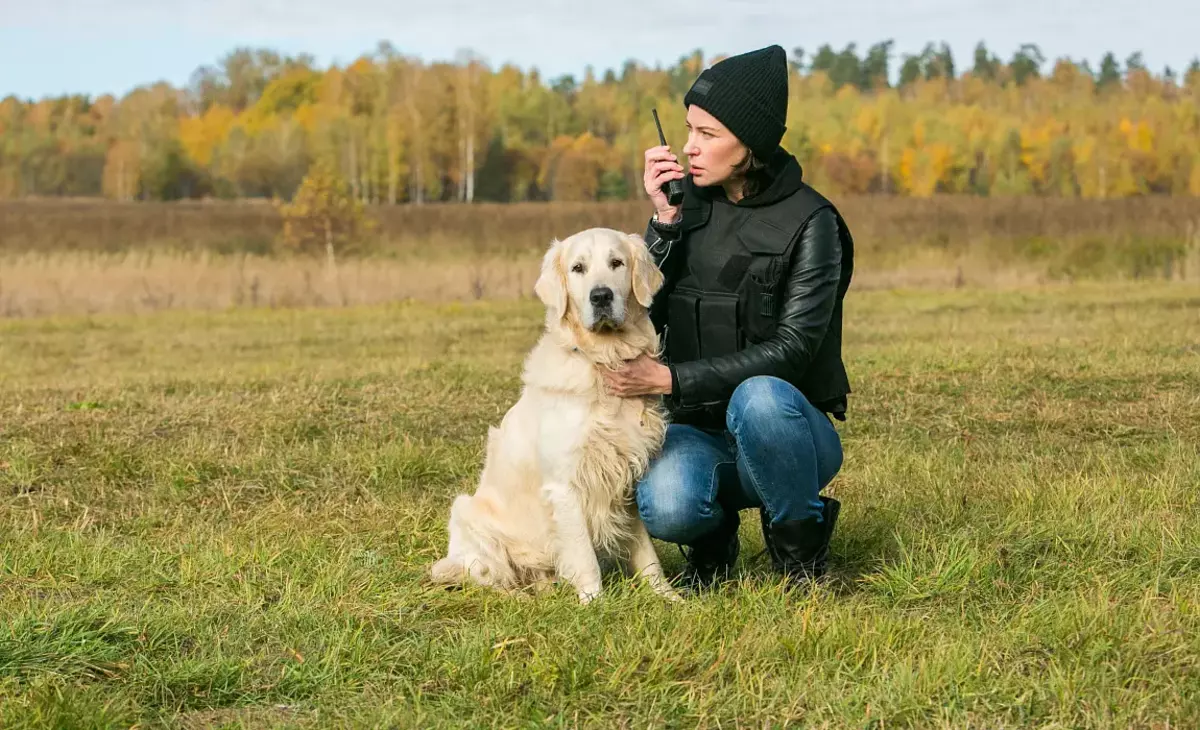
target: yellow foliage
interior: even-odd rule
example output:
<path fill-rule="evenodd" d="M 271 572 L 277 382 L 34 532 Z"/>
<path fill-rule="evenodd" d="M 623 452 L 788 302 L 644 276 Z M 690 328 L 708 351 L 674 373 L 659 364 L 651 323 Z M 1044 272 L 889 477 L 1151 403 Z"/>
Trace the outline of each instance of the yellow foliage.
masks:
<path fill-rule="evenodd" d="M 556 139 L 548 152 L 539 177 L 539 184 L 552 190 L 553 200 L 575 201 L 595 199 L 599 186 L 600 174 L 612 156 L 612 149 L 602 140 L 586 132 L 577 137 L 561 136 Z"/>
<path fill-rule="evenodd" d="M 287 120 L 280 115 L 268 114 L 255 114 L 247 113 L 240 116 L 235 126 L 239 127 L 248 135 L 252 137 L 279 130 Z"/>
<path fill-rule="evenodd" d="M 835 99 L 840 102 L 845 103 L 853 103 L 860 99 L 861 94 L 857 88 L 851 85 L 847 85 L 840 88 L 835 94 Z"/>
<path fill-rule="evenodd" d="M 235 112 L 224 105 L 213 105 L 201 116 L 181 118 L 179 125 L 179 135 L 184 151 L 192 161 L 202 168 L 207 168 L 212 161 L 214 152 L 227 138 L 235 122 Z"/>
<path fill-rule="evenodd" d="M 322 117 L 319 106 L 314 104 L 304 104 L 297 108 L 293 115 L 293 119 L 298 125 L 303 130 L 310 133 L 315 130 Z"/>
<path fill-rule="evenodd" d="M 902 152 L 900 166 L 900 183 L 903 190 L 916 197 L 930 197 L 938 190 L 940 185 L 948 180 L 948 175 L 953 157 L 951 148 L 944 143 L 936 142 L 919 148 L 908 147 Z"/>
<path fill-rule="evenodd" d="M 50 172 L 107 154 L 103 194 L 120 198 L 136 197 L 143 163 L 148 167 L 177 141 L 192 168 L 202 170 L 213 190 L 254 195 L 287 194 L 312 159 L 336 161 L 356 197 L 376 201 L 462 198 L 476 184 L 482 197 L 526 198 L 537 187 L 557 200 L 594 198 L 613 181 L 634 181 L 641 175 L 641 152 L 655 140 L 647 109 L 657 104 L 667 136 L 679 149 L 684 131 L 679 79 L 703 65 L 696 57 L 671 70 L 636 67 L 600 82 L 594 75 L 572 90 L 553 89 L 538 74 L 506 66 L 491 72 L 483 65 L 425 64 L 412 58 L 374 56 L 322 71 L 290 68 L 273 77 L 250 107 L 236 112 L 218 94 L 206 100 L 202 115 L 180 104 L 180 94 L 165 84 L 134 92 L 119 101 L 105 97 L 86 108 L 68 100 L 0 100 L 0 166 L 0 194 L 25 195 L 45 176 L 28 174 L 30 161 L 45 158 Z M 1099 95 L 1090 76 L 1072 62 L 1057 61 L 1048 76 L 1017 85 L 1005 67 L 994 81 L 967 73 L 955 79 L 921 79 L 900 89 L 836 88 L 827 73 L 791 74 L 784 146 L 799 157 L 815 184 L 846 191 L 883 188 L 918 195 L 946 192 L 1077 195 L 1096 198 L 1191 190 L 1200 160 L 1200 70 L 1176 84 L 1137 70 Z"/>
<path fill-rule="evenodd" d="M 1087 135 L 1075 141 L 1072 148 L 1075 164 L 1075 176 L 1079 186 L 1080 194 L 1083 198 L 1096 199 L 1108 197 L 1108 185 L 1107 160 L 1101 158 L 1101 150 L 1098 138 L 1093 135 Z"/>
<path fill-rule="evenodd" d="M 801 85 L 801 89 L 816 97 L 827 97 L 832 95 L 835 91 L 833 83 L 826 72 L 822 71 L 815 71 L 805 78 L 805 84 Z"/>
<path fill-rule="evenodd" d="M 923 147 L 926 143 L 926 123 L 923 118 L 918 120 L 913 124 L 912 135 L 912 142 L 915 147 Z"/>
<path fill-rule="evenodd" d="M 1050 156 L 1055 141 L 1063 135 L 1061 125 L 1053 120 L 1045 120 L 1040 124 L 1032 125 L 1021 130 L 1021 160 L 1027 169 L 1030 177 L 1037 185 L 1044 185 L 1048 180 L 1048 176 L 1051 160 Z"/>
<path fill-rule="evenodd" d="M 862 136 L 868 140 L 875 140 L 882 131 L 882 116 L 879 109 L 875 105 L 865 104 L 860 106 L 855 116 L 854 127 Z"/>
<path fill-rule="evenodd" d="M 253 106 L 244 113 L 242 121 L 245 127 L 253 133 L 273 126 L 272 119 L 277 120 L 284 116 L 290 116 L 303 106 L 310 105 L 317 101 L 321 82 L 321 74 L 305 69 L 296 69 L 271 81 Z"/>
<path fill-rule="evenodd" d="M 1153 153 L 1154 145 L 1154 134 L 1152 129 L 1149 124 L 1143 121 L 1140 121 L 1127 132 L 1128 144 L 1130 149 L 1137 152 L 1149 153 Z"/>

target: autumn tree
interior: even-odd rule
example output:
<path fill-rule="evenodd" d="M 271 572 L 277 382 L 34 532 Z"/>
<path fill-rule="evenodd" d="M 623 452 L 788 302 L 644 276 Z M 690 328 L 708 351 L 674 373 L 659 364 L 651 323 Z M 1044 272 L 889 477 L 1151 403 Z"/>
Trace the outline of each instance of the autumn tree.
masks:
<path fill-rule="evenodd" d="M 1101 90 L 1119 85 L 1122 77 L 1120 67 L 1113 53 L 1109 52 L 1105 54 L 1100 63 L 1099 71 L 1096 80 L 1096 89 Z"/>
<path fill-rule="evenodd" d="M 940 78 L 945 79 L 953 79 L 956 75 L 955 65 L 952 52 L 948 45 L 943 42 L 938 50 L 934 51 L 930 45 L 925 52 L 927 56 L 923 71 L 926 79 Z"/>
<path fill-rule="evenodd" d="M 866 78 L 861 62 L 856 51 L 856 44 L 850 43 L 841 52 L 836 52 L 827 44 L 820 47 L 814 57 L 810 67 L 810 71 L 817 71 L 826 73 L 836 88 L 851 85 L 862 88 L 867 85 Z"/>
<path fill-rule="evenodd" d="M 994 81 L 997 77 L 1001 64 L 999 58 L 989 52 L 984 43 L 981 40 L 977 45 L 974 51 L 974 64 L 972 70 L 972 74 L 976 77 L 990 81 Z"/>
<path fill-rule="evenodd" d="M 681 146 L 684 123 L 683 95 L 701 70 L 719 59 L 695 51 L 662 68 L 627 61 L 620 68 L 549 79 L 509 64 L 494 69 L 468 53 L 451 62 L 426 63 L 385 43 L 347 65 L 318 69 L 307 56 L 288 56 L 264 49 L 237 49 L 197 73 L 185 90 L 155 83 L 118 98 L 71 95 L 32 101 L 0 99 L 0 196 L 103 195 L 125 201 L 197 196 L 291 198 L 308 172 L 323 164 L 346 184 L 350 197 L 364 205 L 474 200 L 642 199 L 642 152 L 657 139 L 648 111 L 657 107 L 670 142 Z M 970 72 L 962 75 L 947 43 L 933 43 L 900 58 L 899 88 L 891 88 L 892 41 L 866 47 L 822 45 L 814 54 L 795 47 L 789 61 L 789 103 L 784 144 L 804 165 L 806 178 L 835 195 L 866 192 L 1077 195 L 1088 197 L 1198 193 L 1200 178 L 1200 61 L 1179 75 L 1151 73 L 1138 53 L 1121 62 L 1108 53 L 1093 70 L 1086 60 L 1057 59 L 1048 69 L 1040 48 L 1023 44 L 1005 65 L 981 42 L 976 47 Z"/>
<path fill-rule="evenodd" d="M 214 104 L 221 104 L 240 111 L 255 103 L 272 81 L 280 75 L 296 70 L 311 69 L 314 64 L 312 55 L 302 54 L 294 57 L 282 55 L 272 49 L 239 47 L 222 57 L 216 66 L 202 66 L 192 75 L 191 86 L 201 113 Z"/>
<path fill-rule="evenodd" d="M 1022 85 L 1032 78 L 1038 77 L 1042 66 L 1045 62 L 1045 58 L 1037 44 L 1021 44 L 1009 64 L 1013 79 L 1017 85 Z"/>
<path fill-rule="evenodd" d="M 860 87 L 865 90 L 888 87 L 890 83 L 890 62 L 894 41 L 890 39 L 870 46 L 860 66 Z"/>
<path fill-rule="evenodd" d="M 374 222 L 367 218 L 362 202 L 354 198 L 345 180 L 326 162 L 316 164 L 304 179 L 291 203 L 276 202 L 284 224 L 278 242 L 285 250 L 308 255 L 323 253 L 331 267 L 335 266 L 337 254 L 351 251 L 362 244 L 374 227 Z"/>
<path fill-rule="evenodd" d="M 791 56 L 789 59 L 789 68 L 792 74 L 803 74 L 805 70 L 805 56 L 806 52 L 803 47 L 797 46 L 793 48 Z"/>
<path fill-rule="evenodd" d="M 595 199 L 599 190 L 605 166 L 610 161 L 611 149 L 601 140 L 585 132 L 577 138 L 562 136 L 555 140 L 547 154 L 547 158 L 539 178 L 540 184 L 552 192 L 553 199 L 560 201 L 579 201 Z"/>
<path fill-rule="evenodd" d="M 901 87 L 906 87 L 912 84 L 921 78 L 923 65 L 921 55 L 905 54 L 901 65 L 898 82 Z"/>

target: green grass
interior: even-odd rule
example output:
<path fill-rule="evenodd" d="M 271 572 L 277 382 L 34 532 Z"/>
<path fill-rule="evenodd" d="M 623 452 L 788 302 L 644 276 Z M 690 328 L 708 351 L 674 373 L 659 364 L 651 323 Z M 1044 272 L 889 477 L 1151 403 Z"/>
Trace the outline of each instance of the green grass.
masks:
<path fill-rule="evenodd" d="M 445 545 L 445 520 L 451 495 L 474 488 L 485 433 L 517 396 L 520 361 L 537 334 L 540 309 L 530 302 L 437 307 L 411 304 L 367 309 L 185 313 L 0 322 L 0 727 L 551 726 L 662 727 L 1196 727 L 1200 712 L 1200 288 L 1157 284 L 995 292 L 855 293 L 848 299 L 846 352 L 855 390 L 850 421 L 841 428 L 848 459 L 832 490 L 843 502 L 832 580 L 809 592 L 784 593 L 761 557 L 756 515 L 746 513 L 741 579 L 718 593 L 672 606 L 612 575 L 603 601 L 581 608 L 569 588 L 523 602 L 479 590 L 448 592 L 425 586 L 422 575 Z M 658 545 L 670 571 L 680 566 L 674 546 Z"/>

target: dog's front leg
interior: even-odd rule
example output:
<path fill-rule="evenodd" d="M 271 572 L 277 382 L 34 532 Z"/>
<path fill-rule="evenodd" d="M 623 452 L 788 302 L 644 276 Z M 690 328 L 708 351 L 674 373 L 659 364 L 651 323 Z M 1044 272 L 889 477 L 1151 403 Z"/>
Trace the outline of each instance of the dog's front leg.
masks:
<path fill-rule="evenodd" d="M 601 576 L 599 562 L 591 540 L 582 504 L 575 490 L 565 482 L 551 481 L 543 485 L 542 491 L 551 507 L 554 522 L 558 569 L 559 574 L 576 588 L 581 603 L 587 604 L 601 593 Z"/>
<path fill-rule="evenodd" d="M 656 593 L 670 600 L 681 601 L 681 597 L 673 590 L 664 575 L 661 565 L 646 528 L 641 519 L 635 518 L 633 522 L 633 531 L 629 562 L 629 566 L 632 572 L 641 576 L 646 580 Z"/>

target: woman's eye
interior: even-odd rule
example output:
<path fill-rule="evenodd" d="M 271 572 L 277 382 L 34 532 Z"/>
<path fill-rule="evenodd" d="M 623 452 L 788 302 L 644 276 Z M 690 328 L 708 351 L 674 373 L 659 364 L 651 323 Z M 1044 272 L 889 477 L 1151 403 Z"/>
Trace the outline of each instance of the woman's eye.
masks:
<path fill-rule="evenodd" d="M 574 273 L 580 274 L 584 273 L 584 266 L 580 263 L 576 263 L 571 267 L 571 271 Z"/>
<path fill-rule="evenodd" d="M 624 265 L 624 262 L 618 259 L 615 259 L 610 262 L 610 267 L 614 270 Z"/>

